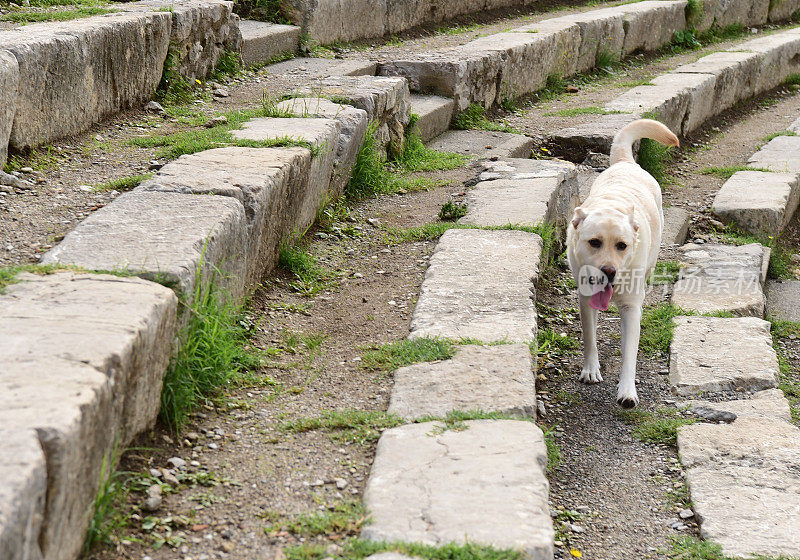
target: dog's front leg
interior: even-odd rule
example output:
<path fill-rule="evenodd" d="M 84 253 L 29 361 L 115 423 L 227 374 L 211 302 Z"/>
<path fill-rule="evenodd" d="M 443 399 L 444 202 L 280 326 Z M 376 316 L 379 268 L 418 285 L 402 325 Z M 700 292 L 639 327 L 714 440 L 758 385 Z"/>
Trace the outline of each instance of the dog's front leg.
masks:
<path fill-rule="evenodd" d="M 594 309 L 590 306 L 590 297 L 579 295 L 580 303 L 580 313 L 582 328 L 584 348 L 584 365 L 580 376 L 579 381 L 586 383 L 597 383 L 603 381 L 600 371 L 600 367 L 597 347 L 596 342 L 596 330 L 598 318 L 598 311 Z"/>
<path fill-rule="evenodd" d="M 637 358 L 640 336 L 642 312 L 642 301 L 631 304 L 623 304 L 619 306 L 621 317 L 622 365 L 617 394 L 617 403 L 624 408 L 632 408 L 639 403 L 635 382 Z"/>

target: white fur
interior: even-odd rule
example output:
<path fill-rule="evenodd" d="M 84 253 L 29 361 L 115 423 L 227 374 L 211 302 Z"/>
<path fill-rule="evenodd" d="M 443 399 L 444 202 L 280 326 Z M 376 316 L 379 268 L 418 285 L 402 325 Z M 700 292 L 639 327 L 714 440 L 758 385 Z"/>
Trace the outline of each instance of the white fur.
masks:
<path fill-rule="evenodd" d="M 636 406 L 639 401 L 635 384 L 636 363 L 640 334 L 640 326 L 647 279 L 656 264 L 660 247 L 663 223 L 662 199 L 659 185 L 653 177 L 633 161 L 631 145 L 642 137 L 650 137 L 668 145 L 678 146 L 678 139 L 663 124 L 650 120 L 638 120 L 626 126 L 615 136 L 611 151 L 611 166 L 597 177 L 586 200 L 575 212 L 567 233 L 567 254 L 570 267 L 577 282 L 581 267 L 588 264 L 595 267 L 612 266 L 617 270 L 612 299 L 621 312 L 622 364 L 617 393 L 617 402 L 624 407 Z M 584 347 L 584 364 L 579 380 L 588 383 L 602 382 L 596 339 L 598 311 L 590 306 L 590 296 L 579 295 Z M 591 247 L 589 240 L 601 240 L 601 248 Z M 621 243 L 627 247 L 623 250 L 619 249 Z"/>

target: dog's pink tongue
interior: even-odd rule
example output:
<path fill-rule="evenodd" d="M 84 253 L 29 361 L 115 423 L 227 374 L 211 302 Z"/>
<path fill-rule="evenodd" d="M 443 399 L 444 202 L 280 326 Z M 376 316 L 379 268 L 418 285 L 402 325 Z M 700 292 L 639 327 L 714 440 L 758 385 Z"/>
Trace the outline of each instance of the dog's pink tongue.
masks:
<path fill-rule="evenodd" d="M 595 310 L 606 311 L 608 310 L 613 291 L 613 288 L 611 284 L 607 284 L 603 290 L 592 295 L 590 299 L 590 304 Z"/>

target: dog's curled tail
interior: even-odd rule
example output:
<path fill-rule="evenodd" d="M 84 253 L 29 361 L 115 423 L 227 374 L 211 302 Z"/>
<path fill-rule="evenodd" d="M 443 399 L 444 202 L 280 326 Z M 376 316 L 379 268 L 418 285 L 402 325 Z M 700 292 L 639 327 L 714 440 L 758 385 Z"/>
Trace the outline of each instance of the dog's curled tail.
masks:
<path fill-rule="evenodd" d="M 669 146 L 679 146 L 679 139 L 665 125 L 657 121 L 648 119 L 641 119 L 633 122 L 622 128 L 615 136 L 613 140 L 610 152 L 610 161 L 611 165 L 621 161 L 634 162 L 632 147 L 633 143 L 643 138 L 650 138 L 655 140 L 662 144 Z"/>

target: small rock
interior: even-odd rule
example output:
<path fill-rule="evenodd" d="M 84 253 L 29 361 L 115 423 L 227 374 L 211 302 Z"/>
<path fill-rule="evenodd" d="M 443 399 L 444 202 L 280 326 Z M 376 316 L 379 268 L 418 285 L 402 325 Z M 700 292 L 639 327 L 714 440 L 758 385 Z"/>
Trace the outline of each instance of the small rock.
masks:
<path fill-rule="evenodd" d="M 326 545 L 325 552 L 326 554 L 332 556 L 338 556 L 343 551 L 342 547 L 336 544 L 331 544 L 327 546 Z"/>
<path fill-rule="evenodd" d="M 235 546 L 231 543 L 227 541 L 222 541 L 220 544 L 220 549 L 224 552 L 229 553 L 233 551 Z"/>
<path fill-rule="evenodd" d="M 587 530 L 581 526 L 577 524 L 571 523 L 569 526 L 570 530 L 575 533 L 583 533 Z"/>
<path fill-rule="evenodd" d="M 25 173 L 31 173 L 34 171 L 33 168 L 29 167 L 22 167 L 20 170 L 20 172 Z"/>
<path fill-rule="evenodd" d="M 336 488 L 340 490 L 344 489 L 348 484 L 347 480 L 346 480 L 342 478 L 335 478 L 334 481 Z"/>
<path fill-rule="evenodd" d="M 145 110 L 148 111 L 163 114 L 165 113 L 165 109 L 162 105 L 155 101 L 149 101 L 145 106 Z"/>
<path fill-rule="evenodd" d="M 178 486 L 180 483 L 176 476 L 172 474 L 173 473 L 166 469 L 162 469 L 161 471 L 164 481 L 174 486 Z"/>
<path fill-rule="evenodd" d="M 213 90 L 213 94 L 215 97 L 226 98 L 230 96 L 230 94 L 228 88 L 223 86 L 219 86 L 221 87 L 218 87 Z"/>
<path fill-rule="evenodd" d="M 367 218 L 367 223 L 377 228 L 381 226 L 381 222 L 376 218 L 369 218 L 368 220 Z"/>
<path fill-rule="evenodd" d="M 694 514 L 692 510 L 688 508 L 684 508 L 686 509 L 682 509 L 679 513 L 679 517 L 682 519 L 688 519 L 694 516 Z"/>
<path fill-rule="evenodd" d="M 707 420 L 714 422 L 721 422 L 730 423 L 737 419 L 737 415 L 734 413 L 717 410 L 708 407 L 698 406 L 692 406 L 691 412 Z"/>
<path fill-rule="evenodd" d="M 228 120 L 226 116 L 221 115 L 211 119 L 204 124 L 204 127 L 208 128 L 212 128 L 223 124 L 227 124 Z"/>
<path fill-rule="evenodd" d="M 95 189 L 91 186 L 87 185 L 80 185 L 76 188 L 78 188 L 78 190 L 85 192 L 93 192 L 94 190 Z"/>
<path fill-rule="evenodd" d="M 539 399 L 537 399 L 537 415 L 540 417 L 545 417 L 546 415 L 546 410 L 545 405 L 543 401 Z"/>
<path fill-rule="evenodd" d="M 207 446 L 209 449 L 216 450 L 219 448 L 218 444 L 214 443 L 215 442 L 211 442 L 207 444 Z"/>
<path fill-rule="evenodd" d="M 173 457 L 169 459 L 166 462 L 175 468 L 181 469 L 185 468 L 187 463 L 184 459 L 177 457 Z"/>
<path fill-rule="evenodd" d="M 149 471 L 152 477 L 161 478 L 162 474 L 162 473 L 159 469 L 151 468 L 150 467 Z"/>
<path fill-rule="evenodd" d="M 569 93 L 576 93 L 580 91 L 580 88 L 577 87 L 572 85 L 570 85 L 566 87 L 566 91 Z"/>
<path fill-rule="evenodd" d="M 709 225 L 710 225 L 716 229 L 721 229 L 719 230 L 725 229 L 725 225 L 721 222 L 719 220 L 713 219 L 709 219 L 708 221 Z"/>

